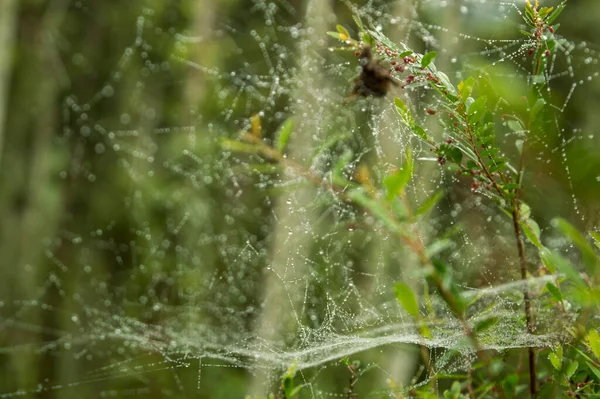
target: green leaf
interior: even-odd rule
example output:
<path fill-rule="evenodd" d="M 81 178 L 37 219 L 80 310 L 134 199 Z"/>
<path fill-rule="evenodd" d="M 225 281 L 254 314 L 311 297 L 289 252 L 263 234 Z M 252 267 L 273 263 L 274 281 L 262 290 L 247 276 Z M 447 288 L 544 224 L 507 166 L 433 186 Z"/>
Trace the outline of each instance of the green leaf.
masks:
<path fill-rule="evenodd" d="M 338 32 L 334 32 L 328 31 L 327 34 L 332 37 L 341 41 L 345 42 L 349 39 L 346 37 L 342 34 Z"/>
<path fill-rule="evenodd" d="M 423 128 L 417 125 L 412 125 L 411 128 L 414 134 L 421 138 L 421 139 L 425 141 L 429 141 L 429 137 L 428 135 Z"/>
<path fill-rule="evenodd" d="M 471 115 L 483 109 L 485 105 L 487 100 L 487 96 L 481 96 L 471 104 L 470 105 L 467 110 L 467 115 Z"/>
<path fill-rule="evenodd" d="M 553 23 L 558 17 L 564 9 L 566 5 L 566 1 L 563 1 L 562 3 L 558 5 L 552 14 L 546 19 L 545 23 L 549 25 Z"/>
<path fill-rule="evenodd" d="M 303 384 L 293 388 L 289 393 L 286 393 L 286 398 L 292 398 L 298 394 L 305 386 L 307 384 Z"/>
<path fill-rule="evenodd" d="M 522 124 L 518 121 L 513 119 L 509 119 L 506 123 L 507 123 L 507 125 L 512 131 L 517 132 L 522 132 L 525 130 Z"/>
<path fill-rule="evenodd" d="M 495 147 L 493 147 L 489 149 L 482 152 L 481 151 L 481 156 L 484 157 L 488 157 L 492 158 L 495 155 L 500 152 L 500 149 Z"/>
<path fill-rule="evenodd" d="M 600 359 L 600 337 L 598 331 L 594 329 L 591 329 L 587 335 L 586 338 L 587 341 L 590 346 L 590 348 L 596 357 L 596 359 Z"/>
<path fill-rule="evenodd" d="M 523 230 L 526 236 L 531 243 L 539 249 L 543 248 L 540 238 L 541 234 L 541 231 L 538 224 L 532 219 L 526 219 L 522 224 Z"/>
<path fill-rule="evenodd" d="M 384 182 L 387 191 L 386 200 L 390 201 L 395 198 L 401 193 L 405 186 L 410 180 L 411 175 L 411 171 L 407 168 L 403 168 L 398 170 L 394 173 L 385 177 Z"/>
<path fill-rule="evenodd" d="M 454 246 L 454 242 L 449 239 L 438 239 L 428 245 L 426 249 L 425 253 L 428 258 L 432 258 L 441 252 Z"/>
<path fill-rule="evenodd" d="M 415 295 L 411 288 L 406 284 L 401 282 L 397 282 L 394 286 L 396 297 L 402 306 L 406 311 L 410 315 L 415 318 L 419 318 L 419 308 L 417 300 Z"/>
<path fill-rule="evenodd" d="M 521 32 L 522 34 L 533 38 L 534 37 L 536 37 L 531 32 L 523 30 L 519 30 L 520 34 Z"/>
<path fill-rule="evenodd" d="M 520 185 L 517 183 L 507 183 L 502 185 L 501 185 L 504 190 L 509 191 L 519 188 Z"/>
<path fill-rule="evenodd" d="M 409 112 L 405 102 L 401 99 L 397 97 L 394 100 L 397 110 L 401 116 L 404 116 L 408 112 Z"/>
<path fill-rule="evenodd" d="M 480 333 L 494 326 L 500 320 L 496 317 L 491 317 L 480 321 L 475 325 L 474 330 L 475 333 Z"/>
<path fill-rule="evenodd" d="M 422 215 L 427 213 L 445 196 L 446 192 L 444 190 L 440 190 L 435 192 L 435 193 L 425 200 L 425 202 L 416 210 L 415 215 L 415 216 Z"/>
<path fill-rule="evenodd" d="M 521 202 L 520 206 L 519 207 L 519 212 L 522 217 L 526 219 L 529 219 L 531 215 L 531 208 L 525 202 Z"/>
<path fill-rule="evenodd" d="M 394 100 L 394 101 L 396 108 L 397 111 L 404 121 L 404 122 L 410 126 L 413 124 L 413 118 L 405 102 L 401 99 L 397 97 Z"/>
<path fill-rule="evenodd" d="M 559 288 L 549 281 L 546 285 L 547 290 L 548 290 L 554 299 L 558 302 L 562 302 L 563 298 Z"/>
<path fill-rule="evenodd" d="M 385 177 L 384 180 L 384 185 L 386 186 L 387 194 L 386 199 L 389 201 L 397 197 L 403 190 L 406 185 L 410 180 L 412 176 L 412 152 L 409 148 L 406 152 L 406 158 L 404 163 L 402 169 L 398 170 L 394 173 Z"/>
<path fill-rule="evenodd" d="M 459 83 L 458 88 L 461 94 L 461 97 L 463 104 L 471 94 L 472 93 L 475 82 L 473 78 L 474 77 L 470 77 L 465 81 L 461 81 L 463 82 Z"/>
<path fill-rule="evenodd" d="M 372 37 L 369 33 L 365 32 L 363 32 L 361 36 L 363 43 L 367 44 L 365 45 L 373 46 L 375 43 L 374 39 Z"/>
<path fill-rule="evenodd" d="M 332 170 L 332 174 L 334 179 L 342 179 L 346 180 L 344 176 L 344 170 L 348 165 L 351 161 L 353 156 L 353 152 L 347 148 L 340 156 L 334 166 Z"/>
<path fill-rule="evenodd" d="M 276 139 L 276 148 L 279 152 L 283 152 L 285 149 L 289 140 L 294 127 L 294 121 L 292 118 L 288 118 L 281 126 L 275 135 Z"/>
<path fill-rule="evenodd" d="M 595 375 L 598 380 L 600 380 L 600 370 L 592 365 L 590 362 L 586 362 L 589 368 Z"/>
<path fill-rule="evenodd" d="M 598 233 L 593 231 L 589 231 L 590 236 L 595 240 L 595 244 L 600 250 L 600 233 Z"/>
<path fill-rule="evenodd" d="M 523 152 L 524 140 L 518 139 L 519 140 L 515 140 L 515 145 L 520 155 Z"/>
<path fill-rule="evenodd" d="M 350 35 L 346 28 L 341 25 L 337 24 L 336 27 L 337 30 L 340 34 L 345 35 L 346 39 L 346 40 L 350 39 Z"/>
<path fill-rule="evenodd" d="M 550 353 L 548 357 L 552 365 L 556 370 L 560 370 L 562 366 L 562 348 L 560 345 L 555 352 Z"/>
<path fill-rule="evenodd" d="M 574 362 L 570 363 L 565 373 L 566 378 L 569 379 L 571 378 L 579 366 L 579 363 L 576 361 L 572 361 Z"/>
<path fill-rule="evenodd" d="M 579 274 L 575 269 L 570 263 L 569 261 L 564 258 L 560 255 L 551 251 L 547 248 L 544 247 L 540 252 L 540 256 L 544 264 L 553 274 L 555 270 L 557 270 L 565 274 L 568 279 L 577 284 L 581 286 L 585 286 L 585 283 Z"/>
<path fill-rule="evenodd" d="M 449 160 L 457 164 L 460 164 L 462 160 L 463 154 L 461 150 L 457 147 L 451 147 L 446 150 L 446 154 Z"/>
<path fill-rule="evenodd" d="M 598 266 L 598 259 L 595 252 L 592 247 L 587 241 L 584 235 L 580 233 L 577 229 L 564 219 L 560 218 L 553 219 L 557 224 L 560 230 L 577 246 L 581 253 L 583 262 L 590 274 L 594 275 Z"/>
<path fill-rule="evenodd" d="M 539 17 L 543 19 L 553 10 L 553 7 L 542 7 L 538 12 Z"/>
<path fill-rule="evenodd" d="M 360 16 L 355 14 L 354 16 L 353 14 L 353 18 L 358 27 L 361 31 L 364 31 L 365 29 L 361 19 Z"/>
<path fill-rule="evenodd" d="M 289 375 L 284 376 L 283 383 L 282 382 L 283 389 L 286 395 L 286 397 L 290 398 L 294 390 L 294 384 L 293 380 L 294 376 L 291 374 L 287 374 Z"/>
<path fill-rule="evenodd" d="M 546 103 L 544 99 L 542 98 L 538 98 L 536 102 L 531 109 L 530 114 L 530 120 L 534 120 L 539 113 L 544 107 Z"/>
<path fill-rule="evenodd" d="M 433 61 L 437 54 L 435 51 L 431 51 L 423 56 L 421 60 L 421 68 L 425 68 Z"/>
<path fill-rule="evenodd" d="M 535 25 L 535 17 L 534 15 L 532 6 L 528 3 L 525 10 L 525 16 L 527 23 L 528 21 L 530 25 Z"/>
<path fill-rule="evenodd" d="M 260 152 L 258 146 L 254 144 L 251 144 L 232 139 L 225 138 L 220 141 L 221 148 L 228 151 L 240 152 L 244 153 L 257 154 Z"/>

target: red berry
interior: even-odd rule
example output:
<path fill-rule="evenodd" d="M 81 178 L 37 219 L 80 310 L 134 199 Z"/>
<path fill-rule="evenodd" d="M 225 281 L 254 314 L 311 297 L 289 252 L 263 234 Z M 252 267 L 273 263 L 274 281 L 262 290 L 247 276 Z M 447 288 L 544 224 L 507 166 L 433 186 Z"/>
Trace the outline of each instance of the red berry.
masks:
<path fill-rule="evenodd" d="M 361 52 L 359 51 L 355 51 L 354 55 L 358 57 L 359 55 L 360 57 Z"/>
<path fill-rule="evenodd" d="M 545 55 L 547 56 L 545 57 L 550 57 L 551 53 L 550 50 L 546 50 Z"/>
<path fill-rule="evenodd" d="M 430 115 L 435 115 L 437 111 L 428 108 L 427 110 L 426 108 L 426 113 Z"/>
<path fill-rule="evenodd" d="M 549 26 L 548 29 L 549 32 L 554 33 L 554 28 L 551 26 Z"/>

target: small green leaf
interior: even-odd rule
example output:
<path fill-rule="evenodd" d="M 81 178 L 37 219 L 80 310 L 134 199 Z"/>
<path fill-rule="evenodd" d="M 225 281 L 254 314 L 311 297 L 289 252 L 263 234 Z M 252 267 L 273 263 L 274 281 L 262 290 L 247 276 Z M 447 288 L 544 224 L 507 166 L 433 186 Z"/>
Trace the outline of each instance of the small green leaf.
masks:
<path fill-rule="evenodd" d="M 292 118 L 288 118 L 281 126 L 275 135 L 276 139 L 276 148 L 279 152 L 283 152 L 285 149 L 289 140 L 294 127 L 294 121 Z"/>
<path fill-rule="evenodd" d="M 539 17 L 543 19 L 544 18 L 553 10 L 553 7 L 542 7 L 538 12 Z"/>
<path fill-rule="evenodd" d="M 541 231 L 538 224 L 532 219 L 526 219 L 522 224 L 523 230 L 525 234 L 529 241 L 539 249 L 542 249 L 543 247 L 540 239 Z"/>
<path fill-rule="evenodd" d="M 595 232 L 593 231 L 589 231 L 590 236 L 594 239 L 596 247 L 597 246 L 600 250 L 600 233 Z"/>
<path fill-rule="evenodd" d="M 594 329 L 591 329 L 587 335 L 586 338 L 587 341 L 590 346 L 590 348 L 596 357 L 596 359 L 600 359 L 600 337 L 598 331 Z"/>
<path fill-rule="evenodd" d="M 339 40 L 344 42 L 348 40 L 349 39 L 342 34 L 338 32 L 336 32 L 328 31 L 327 34 L 332 37 Z"/>
<path fill-rule="evenodd" d="M 600 380 L 600 370 L 592 365 L 590 362 L 586 362 L 589 368 L 595 375 L 598 380 Z"/>
<path fill-rule="evenodd" d="M 552 14 L 546 19 L 545 23 L 549 25 L 553 23 L 554 19 L 555 21 L 561 13 L 565 7 L 566 5 L 566 1 L 563 1 L 562 3 L 558 5 Z"/>
<path fill-rule="evenodd" d="M 411 128 L 413 132 L 414 133 L 419 137 L 425 141 L 429 141 L 429 137 L 428 135 L 423 128 L 417 125 L 412 125 Z"/>
<path fill-rule="evenodd" d="M 516 189 L 519 188 L 520 185 L 517 183 L 507 183 L 500 186 L 507 191 L 511 191 Z"/>
<path fill-rule="evenodd" d="M 513 119 L 509 119 L 506 123 L 507 123 L 507 125 L 512 131 L 517 132 L 522 132 L 525 130 L 521 123 L 518 121 Z"/>
<path fill-rule="evenodd" d="M 353 14 L 353 18 L 358 27 L 361 31 L 364 31 L 365 29 L 361 19 L 360 16 L 355 14 L 354 16 Z"/>
<path fill-rule="evenodd" d="M 548 357 L 552 365 L 556 370 L 560 370 L 562 366 L 562 357 L 559 358 L 556 353 L 550 353 Z"/>
<path fill-rule="evenodd" d="M 572 361 L 574 362 L 570 363 L 565 373 L 566 378 L 569 379 L 571 378 L 579 366 L 579 363 L 576 361 Z"/>
<path fill-rule="evenodd" d="M 415 318 L 419 318 L 419 308 L 417 300 L 415 295 L 411 288 L 407 284 L 399 282 L 394 285 L 396 297 L 408 314 Z"/>
<path fill-rule="evenodd" d="M 421 61 L 421 68 L 425 68 L 433 61 L 437 54 L 435 51 L 432 51 L 424 55 Z"/>
<path fill-rule="evenodd" d="M 494 326 L 499 321 L 497 317 L 491 317 L 480 321 L 475 325 L 474 330 L 475 333 L 480 333 Z"/>
<path fill-rule="evenodd" d="M 388 201 L 393 199 L 397 197 L 403 190 L 406 185 L 410 180 L 412 176 L 412 150 L 407 149 L 405 162 L 403 164 L 402 169 L 398 170 L 394 173 L 389 175 L 384 178 L 384 185 L 386 186 L 387 194 L 386 198 Z"/>
<path fill-rule="evenodd" d="M 338 32 L 346 37 L 345 41 L 346 40 L 350 39 L 350 35 L 346 28 L 341 25 L 337 24 L 339 25 L 336 25 L 336 28 Z"/>
<path fill-rule="evenodd" d="M 287 398 L 291 397 L 292 393 L 294 390 L 294 385 L 293 380 L 294 376 L 289 374 L 285 376 L 284 375 L 282 386 Z"/>
<path fill-rule="evenodd" d="M 545 266 L 553 273 L 557 270 L 565 274 L 567 278 L 576 284 L 581 286 L 585 286 L 585 283 L 579 274 L 575 269 L 570 263 L 570 262 L 557 253 L 553 252 L 546 248 L 543 248 L 540 252 L 540 256 Z"/>
<path fill-rule="evenodd" d="M 231 139 L 223 138 L 220 143 L 222 149 L 229 151 L 254 154 L 259 153 L 259 149 L 257 145 L 247 143 Z"/>
<path fill-rule="evenodd" d="M 397 110 L 402 117 L 404 118 L 404 115 L 408 112 L 409 112 L 405 102 L 401 99 L 397 97 L 394 100 Z"/>
<path fill-rule="evenodd" d="M 592 247 L 587 241 L 584 235 L 580 233 L 577 229 L 564 219 L 560 218 L 556 218 L 555 221 L 562 232 L 577 246 L 581 253 L 583 262 L 590 274 L 594 275 L 598 266 L 598 259 L 595 252 Z"/>
<path fill-rule="evenodd" d="M 523 30 L 519 30 L 520 33 L 529 37 L 535 37 L 533 33 Z"/>
<path fill-rule="evenodd" d="M 538 98 L 536 102 L 532 108 L 531 107 L 530 116 L 530 120 L 534 120 L 539 113 L 544 107 L 546 103 L 544 99 L 542 98 Z"/>
<path fill-rule="evenodd" d="M 375 42 L 371 35 L 369 33 L 365 32 L 363 32 L 361 36 L 363 43 L 367 45 L 372 46 L 376 43 Z"/>
<path fill-rule="evenodd" d="M 428 213 L 445 195 L 447 193 L 443 190 L 440 190 L 435 192 L 435 193 L 425 200 L 425 202 L 419 207 L 415 213 L 415 217 L 416 216 Z"/>
<path fill-rule="evenodd" d="M 471 115 L 483 109 L 485 105 L 487 100 L 487 96 L 481 96 L 471 104 L 470 105 L 467 110 L 467 115 Z"/>
<path fill-rule="evenodd" d="M 470 77 L 465 81 L 459 83 L 458 88 L 461 94 L 461 97 L 463 104 L 471 94 L 472 93 L 475 82 L 473 78 L 474 77 Z"/>
<path fill-rule="evenodd" d="M 520 155 L 523 152 L 524 140 L 518 139 L 519 140 L 515 140 L 515 145 Z"/>
<path fill-rule="evenodd" d="M 426 249 L 425 253 L 428 258 L 432 258 L 441 252 L 447 249 L 454 247 L 454 242 L 449 239 L 438 239 L 429 244 Z"/>
<path fill-rule="evenodd" d="M 384 178 L 384 184 L 386 188 L 387 194 L 385 199 L 389 201 L 395 198 L 401 193 L 405 186 L 410 180 L 411 174 L 411 170 L 405 167 L 396 171 L 395 173 L 389 175 Z"/>
<path fill-rule="evenodd" d="M 558 302 L 562 302 L 563 298 L 559 288 L 549 281 L 546 285 L 547 290 L 548 290 L 554 299 Z"/>

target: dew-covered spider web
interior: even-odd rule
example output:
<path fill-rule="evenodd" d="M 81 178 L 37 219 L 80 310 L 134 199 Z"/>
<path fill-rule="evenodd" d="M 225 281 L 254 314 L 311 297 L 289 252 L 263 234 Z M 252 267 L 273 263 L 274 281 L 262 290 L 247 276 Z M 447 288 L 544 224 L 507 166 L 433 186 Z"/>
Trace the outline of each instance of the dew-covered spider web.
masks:
<path fill-rule="evenodd" d="M 16 270 L 17 288 L 0 294 L 0 364 L 5 364 L 0 397 L 239 397 L 276 392 L 285 370 L 294 367 L 306 398 L 346 397 L 349 373 L 343 359 L 362 361 L 354 386 L 377 397 L 431 378 L 419 357 L 419 344 L 431 348 L 431 369 L 448 373 L 463 371 L 475 355 L 462 327 L 436 294 L 421 296 L 432 338 L 425 338 L 394 296 L 394 284 L 402 280 L 423 294 L 423 274 L 416 256 L 374 216 L 345 198 L 332 182 L 334 170 L 341 167 L 346 175 L 376 186 L 385 172 L 402 164 L 408 147 L 415 149 L 414 171 L 406 198 L 417 206 L 439 189 L 445 196 L 426 216 L 413 223 L 415 232 L 432 253 L 451 264 L 469 307 L 469 323 L 495 316 L 500 320 L 480 337 L 485 348 L 509 352 L 511 348 L 550 347 L 563 340 L 570 319 L 555 308 L 541 306 L 545 283 L 556 279 L 543 268 L 533 248 L 528 248 L 530 282 L 521 282 L 511 220 L 489 199 L 470 190 L 472 181 L 448 171 L 403 126 L 393 104 L 393 97 L 405 97 L 433 135 L 445 134 L 425 110 L 436 105 L 428 89 L 391 87 L 385 98 L 348 98 L 360 69 L 355 53 L 326 34 L 340 24 L 357 38 L 353 15 L 359 15 L 367 26 L 422 53 L 437 51 L 436 65 L 455 84 L 471 75 L 480 79 L 479 90 L 495 95 L 491 110 L 507 114 L 526 94 L 531 72 L 531 39 L 521 34 L 523 2 L 472 0 L 372 1 L 271 1 L 219 2 L 164 6 L 151 1 L 131 3 L 105 25 L 120 24 L 125 36 L 103 47 L 78 48 L 69 24 L 79 21 L 81 30 L 103 6 L 84 0 L 63 11 L 69 18 L 47 28 L 45 44 L 63 65 L 60 76 L 73 83 L 62 94 L 53 145 L 67 162 L 56 161 L 52 184 L 35 194 L 57 204 L 51 214 L 32 215 L 36 224 L 51 220 L 57 226 L 43 237 L 23 238 L 28 255 L 2 268 Z M 546 79 L 555 119 L 546 133 L 533 139 L 527 157 L 525 198 L 548 246 L 570 253 L 567 243 L 556 234 L 549 220 L 564 215 L 590 229 L 598 224 L 598 138 L 590 112 L 598 97 L 598 47 L 579 38 L 574 16 L 583 11 L 574 4 L 565 10 Z M 252 149 L 241 137 L 251 130 L 265 145 L 277 147 L 276 132 L 290 119 L 294 126 L 281 163 Z M 535 335 L 526 334 L 521 294 L 526 285 L 534 296 Z M 518 160 L 515 143 L 528 132 L 506 129 L 496 139 L 511 160 Z M 103 55 L 101 61 L 85 58 L 97 51 Z M 74 84 L 93 74 L 89 84 Z"/>

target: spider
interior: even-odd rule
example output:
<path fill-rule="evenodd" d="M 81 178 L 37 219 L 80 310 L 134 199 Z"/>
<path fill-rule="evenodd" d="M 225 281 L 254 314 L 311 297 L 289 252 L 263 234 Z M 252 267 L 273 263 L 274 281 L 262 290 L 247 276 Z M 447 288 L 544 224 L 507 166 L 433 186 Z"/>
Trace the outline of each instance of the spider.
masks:
<path fill-rule="evenodd" d="M 381 60 L 374 57 L 370 46 L 364 46 L 359 56 L 362 69 L 361 73 L 354 81 L 354 87 L 350 97 L 359 95 L 365 97 L 371 96 L 376 97 L 384 97 L 387 93 L 391 85 L 399 86 L 398 81 L 390 76 L 390 70 L 383 65 Z"/>

